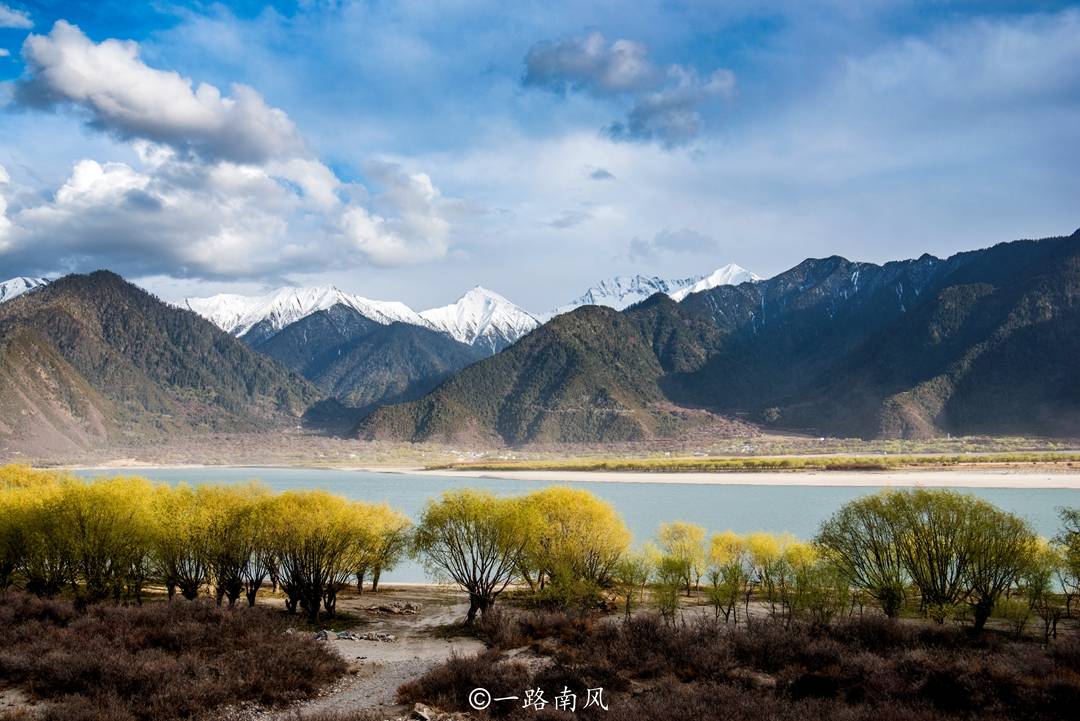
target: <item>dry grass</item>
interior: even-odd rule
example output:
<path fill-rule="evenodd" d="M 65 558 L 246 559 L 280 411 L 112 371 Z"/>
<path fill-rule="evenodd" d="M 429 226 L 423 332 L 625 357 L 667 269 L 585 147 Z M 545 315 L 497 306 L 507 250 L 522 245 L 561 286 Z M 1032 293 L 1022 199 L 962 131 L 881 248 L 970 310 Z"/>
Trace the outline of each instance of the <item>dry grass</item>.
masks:
<path fill-rule="evenodd" d="M 833 471 L 879 471 L 918 468 L 945 468 L 981 465 L 1035 465 L 1067 468 L 1080 465 L 1080 453 L 1042 452 L 1009 452 L 1005 453 L 872 455 L 868 456 L 834 455 L 756 457 L 707 457 L 677 458 L 536 460 L 492 461 L 468 462 L 429 466 L 428 470 L 516 471 L 532 470 L 553 471 L 666 472 L 733 472 L 818 470 Z"/>
<path fill-rule="evenodd" d="M 41 600 L 18 592 L 0 596 L 0 679 L 27 690 L 37 700 L 46 701 L 42 721 L 124 721 L 204 718 L 225 706 L 251 704 L 274 707 L 310 695 L 345 672 L 344 661 L 305 634 L 288 634 L 280 616 L 264 608 L 224 610 L 208 603 L 193 602 L 155 603 L 139 607 L 96 606 L 80 613 L 70 602 Z"/>
<path fill-rule="evenodd" d="M 400 701 L 435 704 L 449 710 L 466 710 L 466 694 L 478 684 L 499 693 L 519 693 L 528 688 L 546 689 L 549 698 L 566 686 L 583 696 L 586 688 L 604 687 L 610 711 L 579 708 L 575 718 L 603 718 L 616 721 L 710 718 L 735 720 L 950 721 L 989 718 L 1022 721 L 1055 721 L 1073 718 L 1080 703 L 1080 645 L 1075 638 L 1063 639 L 1046 648 L 1032 643 L 1010 643 L 991 635 L 972 636 L 960 628 L 890 621 L 882 618 L 853 619 L 827 628 L 762 622 L 738 629 L 707 621 L 673 627 L 650 615 L 624 623 L 569 623 L 560 617 L 545 621 L 534 615 L 514 631 L 503 618 L 492 637 L 518 643 L 548 632 L 558 642 L 532 645 L 551 654 L 550 663 L 527 667 L 506 660 L 498 646 L 473 658 L 454 659 L 400 690 Z M 565 718 L 548 710 L 543 713 L 502 706 L 497 713 L 510 718 Z"/>

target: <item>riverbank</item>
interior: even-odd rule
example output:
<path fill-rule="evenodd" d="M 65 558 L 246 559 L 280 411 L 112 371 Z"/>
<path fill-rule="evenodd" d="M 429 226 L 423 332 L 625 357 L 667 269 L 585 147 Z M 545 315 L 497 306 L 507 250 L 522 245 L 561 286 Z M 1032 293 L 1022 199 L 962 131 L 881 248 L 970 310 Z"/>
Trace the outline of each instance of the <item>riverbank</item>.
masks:
<path fill-rule="evenodd" d="M 1080 490 L 1080 466 L 1050 470 L 1034 467 L 986 468 L 955 468 L 947 470 L 916 469 L 896 471 L 810 471 L 802 470 L 778 471 L 671 472 L 615 471 L 519 470 L 408 470 L 408 474 L 454 478 L 471 478 L 560 483 L 594 482 L 614 483 L 765 486 L 853 487 L 898 487 L 1037 489 L 1057 489 Z"/>
<path fill-rule="evenodd" d="M 977 464 L 936 467 L 915 467 L 892 470 L 822 470 L 797 468 L 786 470 L 669 471 L 623 470 L 495 469 L 462 466 L 434 468 L 411 465 L 369 465 L 336 467 L 280 465 L 149 464 L 124 462 L 66 466 L 57 469 L 80 473 L 129 474 L 151 473 L 155 471 L 195 471 L 202 475 L 219 471 L 247 470 L 309 471 L 326 474 L 360 472 L 392 476 L 424 477 L 450 479 L 476 479 L 555 483 L 669 484 L 735 486 L 857 487 L 928 487 L 951 488 L 1048 489 L 1080 490 L 1080 464 Z"/>

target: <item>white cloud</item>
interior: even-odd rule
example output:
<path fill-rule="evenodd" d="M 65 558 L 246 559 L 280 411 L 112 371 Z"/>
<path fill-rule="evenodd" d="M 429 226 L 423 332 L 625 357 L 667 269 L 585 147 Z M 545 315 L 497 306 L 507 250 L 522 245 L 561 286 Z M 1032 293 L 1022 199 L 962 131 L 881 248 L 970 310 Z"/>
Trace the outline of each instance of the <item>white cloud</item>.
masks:
<path fill-rule="evenodd" d="M 285 182 L 273 169 L 224 161 L 208 164 L 143 144 L 138 150 L 144 167 L 140 169 L 120 162 L 102 163 L 88 159 L 80 160 L 49 202 L 21 208 L 2 223 L 7 243 L 0 247 L 8 263 L 39 272 L 107 267 L 125 274 L 212 279 L 280 279 L 296 273 L 320 271 L 330 265 L 341 269 L 363 265 L 390 266 L 413 264 L 441 257 L 447 253 L 449 224 L 442 213 L 444 200 L 426 174 L 407 173 L 397 166 L 380 167 L 378 175 L 385 189 L 369 198 L 370 207 L 340 201 L 332 191 L 321 197 L 320 185 L 331 185 L 320 163 L 289 170 L 295 181 Z"/>
<path fill-rule="evenodd" d="M 0 48 L 0 58 L 6 57 L 10 57 L 10 52 L 5 48 Z"/>
<path fill-rule="evenodd" d="M 311 154 L 291 119 L 281 110 L 269 107 L 255 89 L 235 84 L 228 98 L 208 84 L 197 85 L 175 73 L 152 68 L 141 62 L 137 43 L 114 40 L 94 43 L 76 27 L 59 20 L 48 36 L 30 36 L 23 47 L 30 74 L 19 86 L 19 98 L 31 108 L 71 104 L 90 115 L 90 126 L 131 141 L 138 164 L 80 159 L 49 202 L 39 202 L 39 195 L 24 192 L 22 204 L 4 216 L 5 245 L 0 247 L 6 261 L 32 271 L 105 267 L 129 274 L 211 279 L 275 278 L 322 269 L 331 264 L 339 268 L 412 264 L 445 256 L 448 251 L 449 223 L 443 211 L 447 203 L 428 175 L 388 163 L 372 163 L 367 174 L 379 187 L 379 193 L 340 180 L 331 169 Z"/>
<path fill-rule="evenodd" d="M 24 11 L 13 8 L 5 3 L 0 3 L 0 28 L 28 29 L 33 27 L 33 23 L 28 13 Z"/>
<path fill-rule="evenodd" d="M 383 266 L 403 265 L 421 262 L 445 256 L 448 249 L 449 224 L 443 211 L 443 200 L 440 193 L 425 173 L 406 173 L 399 165 L 388 163 L 380 163 L 369 166 L 369 173 L 385 186 L 383 193 L 375 199 L 376 212 L 372 212 L 362 207 L 351 207 L 342 214 L 341 230 L 351 246 L 373 264 Z"/>
<path fill-rule="evenodd" d="M 0 252 L 3 252 L 8 246 L 8 238 L 11 225 L 11 221 L 6 217 L 7 202 L 3 192 L 5 186 L 9 184 L 10 180 L 9 176 L 3 165 L 0 165 Z"/>
<path fill-rule="evenodd" d="M 48 35 L 30 35 L 24 43 L 23 54 L 31 76 L 18 85 L 17 97 L 25 104 L 44 106 L 69 104 L 88 114 L 90 124 L 123 138 L 142 138 L 206 158 L 259 163 L 274 159 L 286 159 L 306 154 L 304 144 L 293 122 L 282 110 L 270 107 L 256 90 L 244 85 L 233 85 L 228 97 L 213 85 L 202 83 L 197 86 L 177 73 L 150 68 L 139 57 L 139 45 L 133 41 L 110 40 L 95 44 L 79 28 L 60 19 Z"/>

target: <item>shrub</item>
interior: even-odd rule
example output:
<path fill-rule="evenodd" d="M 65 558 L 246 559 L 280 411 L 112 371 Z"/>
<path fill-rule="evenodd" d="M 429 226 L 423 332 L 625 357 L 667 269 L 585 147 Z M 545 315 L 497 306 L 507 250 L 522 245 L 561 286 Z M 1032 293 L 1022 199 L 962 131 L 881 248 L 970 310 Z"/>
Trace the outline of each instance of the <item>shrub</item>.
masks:
<path fill-rule="evenodd" d="M 279 617 L 264 609 L 223 610 L 210 603 L 156 603 L 138 607 L 93 606 L 81 613 L 70 602 L 39 600 L 18 592 L 0 597 L 0 677 L 31 690 L 35 697 L 50 701 L 44 718 L 97 720 L 154 718 L 158 721 L 198 717 L 224 705 L 245 702 L 278 705 L 314 694 L 320 687 L 344 673 L 344 664 L 337 656 L 305 635 L 288 634 Z"/>

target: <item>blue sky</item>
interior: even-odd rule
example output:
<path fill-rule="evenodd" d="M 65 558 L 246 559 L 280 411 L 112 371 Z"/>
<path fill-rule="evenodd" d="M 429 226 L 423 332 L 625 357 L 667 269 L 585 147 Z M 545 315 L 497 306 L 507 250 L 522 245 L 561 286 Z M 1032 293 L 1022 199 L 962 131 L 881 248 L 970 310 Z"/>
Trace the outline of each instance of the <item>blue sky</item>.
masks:
<path fill-rule="evenodd" d="M 561 304 L 604 276 L 636 272 L 678 277 L 706 272 L 732 261 L 768 276 L 809 257 L 836 254 L 869 261 L 954 252 L 1016 238 L 1068 234 L 1080 225 L 1080 6 L 1056 2 L 807 2 L 407 2 L 151 3 L 0 0 L 0 277 L 113 268 L 169 298 L 226 291 L 251 292 L 286 283 L 331 283 L 372 298 L 400 299 L 419 308 L 449 302 L 471 285 L 483 284 L 538 312 Z"/>

